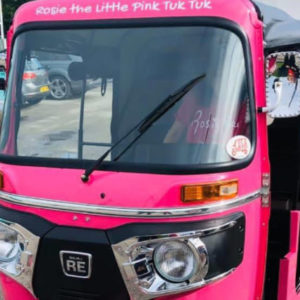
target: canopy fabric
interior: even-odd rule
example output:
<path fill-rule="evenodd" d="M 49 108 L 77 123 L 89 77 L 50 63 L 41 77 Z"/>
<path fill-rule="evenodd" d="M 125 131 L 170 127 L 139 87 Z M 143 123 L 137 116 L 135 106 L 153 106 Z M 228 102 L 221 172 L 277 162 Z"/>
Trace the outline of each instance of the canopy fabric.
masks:
<path fill-rule="evenodd" d="M 284 46 L 297 46 L 297 48 L 300 48 L 300 20 L 295 19 L 285 12 L 284 11 L 269 5 L 264 4 L 258 1 L 254 1 L 260 9 L 264 18 L 265 28 L 265 34 L 266 48 L 269 49 L 280 48 Z"/>

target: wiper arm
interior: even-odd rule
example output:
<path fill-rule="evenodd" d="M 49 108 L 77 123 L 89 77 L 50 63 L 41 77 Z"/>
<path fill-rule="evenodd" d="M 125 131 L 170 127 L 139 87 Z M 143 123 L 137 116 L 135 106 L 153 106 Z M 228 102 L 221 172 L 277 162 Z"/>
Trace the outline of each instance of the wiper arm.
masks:
<path fill-rule="evenodd" d="M 113 161 L 117 161 L 137 140 L 152 126 L 152 124 L 160 118 L 172 107 L 188 93 L 198 82 L 206 77 L 206 73 L 193 79 L 187 83 L 182 87 L 174 93 L 170 95 L 149 114 L 141 121 L 136 125 L 125 135 L 119 140 L 110 148 L 89 168 L 85 170 L 81 177 L 83 182 L 87 182 L 92 172 L 99 168 L 107 156 L 119 145 L 129 136 L 134 132 L 138 131 L 137 135 L 120 153 Z"/>

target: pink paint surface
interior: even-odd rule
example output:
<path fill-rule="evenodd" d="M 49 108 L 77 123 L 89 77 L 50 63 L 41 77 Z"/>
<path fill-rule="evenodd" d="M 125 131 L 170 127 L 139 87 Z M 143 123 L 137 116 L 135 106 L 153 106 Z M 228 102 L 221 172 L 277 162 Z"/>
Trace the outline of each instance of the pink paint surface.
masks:
<path fill-rule="evenodd" d="M 78 0 L 49 0 L 42 2 L 43 1 L 30 2 L 17 11 L 14 22 L 15 28 L 26 22 L 78 20 L 121 19 L 146 18 L 196 16 L 219 16 L 230 19 L 238 23 L 243 24 L 250 21 L 249 14 L 254 14 L 253 6 L 246 0 L 232 0 L 229 6 L 227 0 L 181 0 L 177 1 L 153 0 L 136 1 L 132 0 L 101 1 L 89 0 L 82 1 Z M 234 13 L 232 13 L 232 7 L 234 7 Z"/>
<path fill-rule="evenodd" d="M 36 298 L 32 296 L 32 294 L 12 279 L 0 273 L 0 282 L 2 294 L 4 298 L 4 300 L 36 300 Z"/>
<path fill-rule="evenodd" d="M 0 170 L 4 175 L 5 185 L 4 190 L 16 194 L 72 202 L 134 208 L 167 208 L 191 206 L 196 204 L 183 204 L 180 199 L 181 186 L 185 184 L 205 183 L 238 178 L 239 182 L 239 196 L 243 196 L 261 189 L 261 172 L 269 172 L 266 124 L 265 116 L 260 114 L 257 118 L 257 134 L 259 138 L 257 142 L 255 156 L 251 164 L 246 169 L 226 173 L 199 175 L 165 175 L 113 172 L 95 171 L 87 184 L 82 183 L 80 176 L 84 170 L 56 169 L 52 168 L 19 166 L 0 164 Z M 256 105 L 262 107 L 265 103 L 264 70 L 262 32 L 262 24 L 257 18 L 255 11 L 251 3 L 246 0 L 224 0 L 198 1 L 199 6 L 203 2 L 203 7 L 195 6 L 195 1 L 139 1 L 148 5 L 148 9 L 143 10 L 133 6 L 134 1 L 59 0 L 45 0 L 27 3 L 18 10 L 13 23 L 13 30 L 28 22 L 103 20 L 116 19 L 156 18 L 208 16 L 228 19 L 239 25 L 248 36 L 252 53 L 255 84 Z M 0 199 L 0 204 L 13 209 L 34 214 L 60 225 L 100 229 L 107 229 L 133 222 L 174 222 L 200 220 L 216 218 L 236 212 L 243 212 L 246 217 L 245 245 L 243 262 L 234 272 L 226 278 L 208 286 L 185 295 L 172 296 L 167 299 L 194 300 L 221 300 L 225 299 L 238 300 L 261 300 L 264 277 L 266 244 L 267 240 L 269 208 L 262 209 L 260 199 L 231 210 L 211 215 L 186 218 L 156 220 L 136 219 L 96 216 L 90 215 L 87 222 L 87 215 L 75 214 L 78 219 L 74 220 L 75 213 L 62 212 L 18 206 L 6 203 Z M 27 300 L 35 300 L 22 286 L 1 274 L 0 279 L 6 300 L 22 299 Z M 113 12 L 109 10 L 100 12 L 101 8 L 95 6 L 103 3 L 118 4 L 120 8 Z M 171 9 L 165 2 L 178 3 L 177 9 Z M 77 14 L 74 4 L 80 10 Z M 105 193 L 105 198 L 100 197 L 101 193 Z"/>
<path fill-rule="evenodd" d="M 290 240 L 289 253 L 286 254 L 284 258 L 280 260 L 279 280 L 278 287 L 279 285 L 278 294 L 278 300 L 300 300 L 300 294 L 296 290 L 296 283 L 297 263 L 299 243 L 300 219 L 300 211 L 291 211 L 290 230 Z"/>

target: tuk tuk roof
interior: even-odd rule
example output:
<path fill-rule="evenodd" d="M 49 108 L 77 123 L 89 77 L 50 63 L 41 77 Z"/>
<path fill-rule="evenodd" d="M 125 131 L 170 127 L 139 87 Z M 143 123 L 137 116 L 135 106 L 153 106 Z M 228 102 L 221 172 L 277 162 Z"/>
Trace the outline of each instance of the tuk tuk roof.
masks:
<path fill-rule="evenodd" d="M 109 1 L 93 0 L 37 0 L 25 4 L 20 7 L 15 14 L 13 26 L 15 31 L 17 27 L 25 23 L 55 21 L 76 21 L 110 19 L 126 19 L 149 18 L 174 17 L 185 17 L 198 16 L 219 17 L 229 19 L 237 23 L 244 28 L 248 26 L 257 20 L 255 9 L 252 3 L 248 0 L 231 0 L 228 6 L 228 0 L 138 0 L 107 0 Z M 251 13 L 255 17 L 250 17 Z"/>
<path fill-rule="evenodd" d="M 266 49 L 273 49 L 285 47 L 290 47 L 296 45 L 300 49 L 300 20 L 295 19 L 288 14 L 282 10 L 269 5 L 263 4 L 258 1 L 256 2 L 260 9 L 262 13 L 264 19 L 265 27 L 265 33 Z"/>
<path fill-rule="evenodd" d="M 205 16 L 226 18 L 234 21 L 246 29 L 250 22 L 249 12 L 256 15 L 253 5 L 250 0 L 231 0 L 228 6 L 228 0 L 141 0 L 110 0 L 106 1 L 96 0 L 38 0 L 29 2 L 20 7 L 15 15 L 13 30 L 25 23 L 53 21 L 73 21 L 111 19 L 159 18 L 160 17 L 174 17 Z M 272 49 L 296 44 L 300 45 L 300 20 L 296 20 L 280 9 L 262 3 L 258 0 L 254 0 L 259 7 L 264 17 L 266 48 Z M 257 17 L 251 19 L 258 21 Z M 233 12 L 232 7 L 234 7 L 234 14 Z"/>

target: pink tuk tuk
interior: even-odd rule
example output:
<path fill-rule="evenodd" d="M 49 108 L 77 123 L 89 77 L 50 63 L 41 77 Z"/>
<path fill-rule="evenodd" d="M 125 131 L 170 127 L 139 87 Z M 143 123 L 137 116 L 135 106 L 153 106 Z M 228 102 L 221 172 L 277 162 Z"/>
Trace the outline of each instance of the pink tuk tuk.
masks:
<path fill-rule="evenodd" d="M 25 4 L 18 9 L 8 34 L 6 97 L 3 111 L 0 141 L 0 281 L 4 300 L 65 299 L 71 300 L 122 299 L 239 300 L 300 300 L 298 293 L 299 278 L 298 253 L 300 220 L 299 205 L 299 163 L 300 145 L 299 134 L 300 96 L 298 90 L 300 59 L 295 40 L 273 39 L 271 21 L 264 34 L 263 7 L 248 0 L 147 0 L 143 1 L 37 0 Z M 24 84 L 40 89 L 41 94 L 51 89 L 38 103 L 23 105 Z M 47 83 L 38 79 L 47 69 Z"/>

